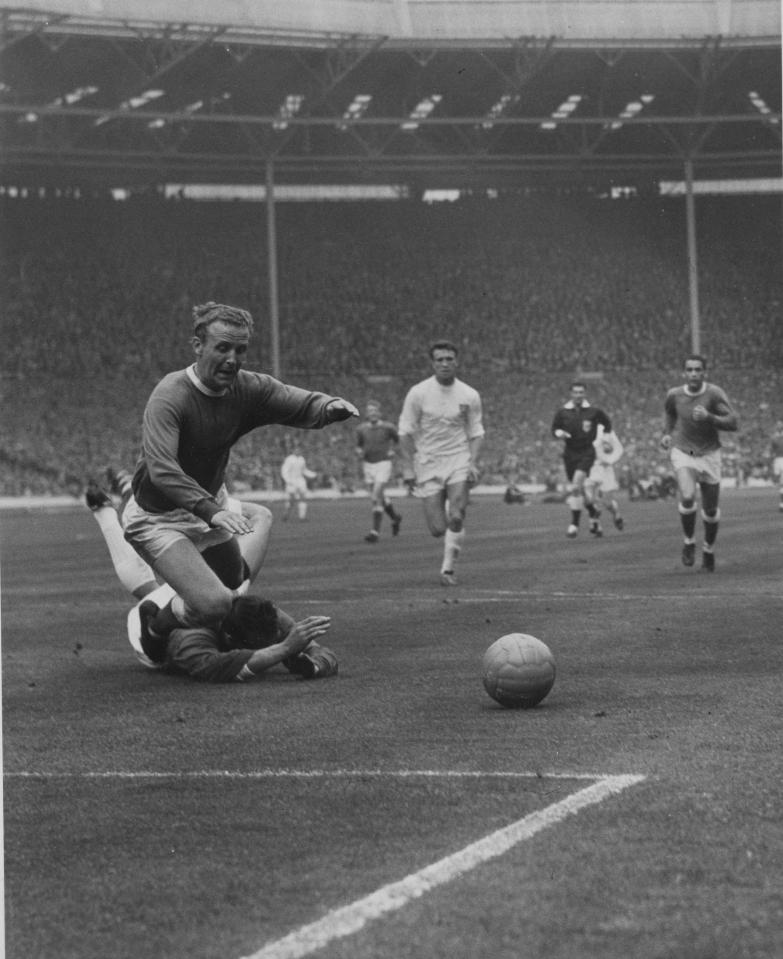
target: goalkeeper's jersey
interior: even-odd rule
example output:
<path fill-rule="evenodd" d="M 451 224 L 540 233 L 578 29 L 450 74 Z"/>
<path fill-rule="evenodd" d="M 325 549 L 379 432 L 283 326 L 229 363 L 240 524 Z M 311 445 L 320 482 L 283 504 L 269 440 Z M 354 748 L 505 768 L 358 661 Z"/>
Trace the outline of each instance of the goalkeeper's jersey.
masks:
<path fill-rule="evenodd" d="M 701 456 L 720 448 L 721 445 L 718 428 L 708 420 L 693 420 L 693 408 L 698 405 L 704 406 L 708 412 L 718 415 L 725 415 L 733 411 L 726 393 L 718 386 L 705 382 L 697 393 L 693 394 L 683 385 L 670 389 L 665 400 L 666 425 L 672 439 L 672 446 L 690 455 Z"/>

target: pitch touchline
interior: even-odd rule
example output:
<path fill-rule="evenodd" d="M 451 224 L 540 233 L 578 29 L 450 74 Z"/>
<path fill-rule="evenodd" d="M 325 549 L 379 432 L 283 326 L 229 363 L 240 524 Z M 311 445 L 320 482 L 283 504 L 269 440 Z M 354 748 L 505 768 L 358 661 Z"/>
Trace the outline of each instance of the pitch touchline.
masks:
<path fill-rule="evenodd" d="M 611 777 L 587 773 L 550 773 L 531 771 L 524 772 L 514 771 L 414 770 L 393 770 L 365 769 L 361 770 L 333 769 L 298 770 L 294 769 L 264 769 L 245 771 L 217 770 L 175 771 L 153 771 L 149 770 L 129 771 L 118 770 L 114 771 L 55 772 L 37 771 L 6 771 L 3 778 L 34 779 L 71 779 L 75 778 L 92 779 L 220 779 L 253 780 L 284 778 L 368 778 L 377 777 L 410 778 L 422 777 L 435 778 L 464 778 L 485 779 L 496 778 L 584 780 L 604 780 Z"/>
<path fill-rule="evenodd" d="M 529 815 L 438 861 L 347 906 L 331 911 L 320 920 L 304 926 L 280 939 L 269 944 L 243 959 L 300 959 L 338 939 L 349 936 L 383 915 L 398 910 L 432 890 L 463 875 L 486 861 L 500 856 L 516 845 L 546 828 L 643 780 L 641 775 L 608 776 L 559 802 Z"/>

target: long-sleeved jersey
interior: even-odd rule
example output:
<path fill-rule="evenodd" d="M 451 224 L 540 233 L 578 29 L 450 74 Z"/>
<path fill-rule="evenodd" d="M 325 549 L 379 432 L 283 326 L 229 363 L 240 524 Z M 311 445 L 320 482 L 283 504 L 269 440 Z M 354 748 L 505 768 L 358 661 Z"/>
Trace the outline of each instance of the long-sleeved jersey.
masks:
<path fill-rule="evenodd" d="M 269 375 L 241 370 L 230 390 L 218 395 L 203 386 L 192 367 L 166 375 L 152 392 L 144 413 L 141 455 L 133 479 L 134 496 L 141 507 L 152 514 L 183 508 L 208 522 L 219 509 L 215 496 L 223 485 L 231 449 L 240 437 L 260 426 L 278 424 L 307 429 L 320 429 L 328 424 L 326 408 L 335 397 L 287 385 Z"/>
<path fill-rule="evenodd" d="M 602 409 L 593 406 L 585 399 L 578 407 L 570 400 L 556 411 L 551 428 L 552 435 L 557 430 L 563 430 L 571 435 L 565 440 L 564 455 L 592 452 L 592 448 L 598 434 L 599 427 L 603 428 L 604 432 L 612 433 L 612 426 L 609 417 Z"/>

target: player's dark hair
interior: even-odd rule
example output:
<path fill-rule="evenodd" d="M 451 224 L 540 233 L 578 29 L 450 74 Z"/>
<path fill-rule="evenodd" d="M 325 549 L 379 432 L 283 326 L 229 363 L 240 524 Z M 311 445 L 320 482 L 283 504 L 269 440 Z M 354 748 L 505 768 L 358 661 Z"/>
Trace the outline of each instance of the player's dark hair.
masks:
<path fill-rule="evenodd" d="M 429 355 L 430 359 L 434 359 L 434 352 L 437 350 L 448 350 L 452 352 L 458 357 L 459 352 L 458 348 L 452 341 L 445 339 L 441 339 L 432 343 L 429 348 Z"/>
<path fill-rule="evenodd" d="M 242 596 L 234 599 L 231 609 L 222 626 L 223 632 L 234 648 L 257 649 L 265 648 L 277 641 L 277 629 L 278 623 L 277 610 L 272 602 L 257 596 Z"/>
<path fill-rule="evenodd" d="M 203 342 L 208 327 L 214 322 L 221 321 L 236 327 L 245 329 L 252 334 L 254 323 L 252 316 L 248 311 L 235 307 L 210 301 L 206 303 L 194 306 L 192 310 L 193 324 L 193 335 Z"/>
<path fill-rule="evenodd" d="M 684 362 L 684 365 L 691 361 L 691 362 L 696 361 L 701 362 L 703 370 L 707 371 L 707 363 L 706 359 L 703 355 L 696 353 L 692 353 L 687 355 Z"/>

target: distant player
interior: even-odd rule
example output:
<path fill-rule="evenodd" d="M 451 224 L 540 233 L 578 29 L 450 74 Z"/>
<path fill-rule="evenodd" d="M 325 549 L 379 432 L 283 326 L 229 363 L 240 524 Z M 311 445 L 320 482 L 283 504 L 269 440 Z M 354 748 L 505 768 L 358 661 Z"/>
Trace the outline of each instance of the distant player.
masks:
<path fill-rule="evenodd" d="M 293 449 L 284 460 L 281 467 L 281 476 L 284 483 L 287 500 L 283 520 L 287 521 L 293 509 L 296 508 L 299 521 L 305 521 L 307 517 L 308 501 L 308 481 L 316 478 L 317 474 L 308 468 L 304 457 L 298 444 L 294 444 Z"/>
<path fill-rule="evenodd" d="M 601 536 L 600 511 L 594 501 L 593 485 L 588 478 L 596 457 L 595 442 L 600 427 L 607 434 L 612 432 L 611 422 L 607 414 L 601 409 L 592 405 L 586 398 L 586 385 L 580 381 L 575 381 L 571 384 L 569 400 L 556 411 L 551 428 L 552 435 L 557 439 L 564 441 L 563 460 L 568 486 L 566 501 L 572 518 L 565 535 L 574 539 L 578 534 L 582 508 L 586 509 L 590 518 L 590 532 L 597 537 Z"/>
<path fill-rule="evenodd" d="M 778 487 L 779 495 L 779 511 L 783 513 L 783 421 L 778 421 L 776 425 L 770 440 L 771 469 L 773 478 Z"/>
<path fill-rule="evenodd" d="M 393 458 L 399 443 L 399 435 L 395 425 L 381 418 L 381 408 L 379 402 L 371 400 L 366 405 L 366 420 L 358 426 L 356 440 L 357 453 L 361 460 L 364 483 L 371 496 L 372 526 L 365 538 L 367 542 L 374 543 L 379 540 L 384 512 L 388 515 L 391 521 L 392 536 L 398 536 L 402 518 L 386 495 L 386 488 L 391 478 Z"/>
<path fill-rule="evenodd" d="M 624 448 L 615 432 L 607 433 L 600 429 L 594 444 L 596 452 L 596 458 L 587 478 L 593 489 L 595 504 L 606 506 L 612 517 L 615 528 L 622 531 L 624 527 L 624 520 L 621 514 L 616 494 L 619 489 L 615 466 L 624 453 Z M 603 535 L 599 522 L 597 535 Z"/>
<path fill-rule="evenodd" d="M 690 354 L 685 361 L 685 384 L 669 390 L 664 401 L 665 422 L 661 445 L 664 450 L 669 450 L 678 485 L 680 516 L 684 538 L 682 561 L 685 566 L 693 566 L 695 561 L 696 496 L 698 487 L 701 498 L 701 512 L 704 528 L 702 568 L 711 573 L 715 567 L 714 550 L 720 519 L 719 501 L 721 474 L 721 453 L 719 431 L 737 431 L 738 419 L 725 392 L 719 387 L 706 381 L 706 360 L 699 354 Z"/>
<path fill-rule="evenodd" d="M 433 537 L 445 537 L 440 579 L 443 586 L 457 586 L 455 566 L 465 538 L 464 524 L 470 488 L 478 479 L 478 459 L 485 435 L 482 419 L 482 405 L 478 391 L 456 378 L 458 348 L 448 340 L 441 340 L 430 346 L 429 355 L 434 375 L 411 387 L 405 398 L 398 426 L 404 480 L 422 502 L 428 529 Z"/>

